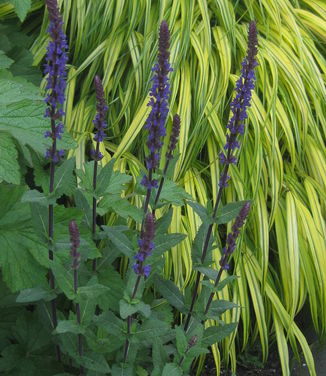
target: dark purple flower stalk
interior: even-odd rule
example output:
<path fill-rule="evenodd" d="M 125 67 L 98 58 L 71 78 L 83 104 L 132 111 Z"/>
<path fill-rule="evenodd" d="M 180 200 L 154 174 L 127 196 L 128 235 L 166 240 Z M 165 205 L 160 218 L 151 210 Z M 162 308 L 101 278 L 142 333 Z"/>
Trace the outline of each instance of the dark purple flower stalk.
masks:
<path fill-rule="evenodd" d="M 95 192 L 97 181 L 97 175 L 98 163 L 103 157 L 99 149 L 100 148 L 100 144 L 104 139 L 105 135 L 104 130 L 107 126 L 106 120 L 105 120 L 108 109 L 107 105 L 105 100 L 103 87 L 100 79 L 96 74 L 94 81 L 95 90 L 97 105 L 96 104 L 97 113 L 95 118 L 93 122 L 95 127 L 97 131 L 95 132 L 94 139 L 96 142 L 96 149 L 91 151 L 92 156 L 94 159 L 93 187 Z M 93 238 L 95 238 L 96 230 L 96 199 L 97 198 L 93 197 L 93 209 L 92 228 L 92 232 Z M 95 273 L 96 270 L 96 259 L 93 259 L 92 269 Z"/>
<path fill-rule="evenodd" d="M 151 265 L 144 265 L 145 260 L 151 253 L 155 246 L 154 245 L 153 241 L 155 233 L 155 217 L 150 213 L 146 216 L 144 228 L 138 241 L 139 246 L 139 250 L 135 258 L 136 262 L 132 266 L 135 272 L 138 276 L 135 284 L 131 299 L 135 298 L 140 282 L 142 276 L 148 278 L 151 269 Z M 129 348 L 129 342 L 127 338 L 126 340 L 123 360 L 124 364 L 126 362 Z M 131 326 L 132 318 L 131 316 L 128 316 L 127 321 L 127 333 L 129 336 Z"/>
<path fill-rule="evenodd" d="M 63 23 L 56 0 L 46 0 L 50 23 L 48 30 L 51 39 L 47 47 L 46 64 L 45 73 L 48 74 L 48 80 L 47 87 L 48 93 L 45 101 L 47 105 L 45 116 L 51 119 L 51 131 L 45 131 L 45 138 L 51 137 L 52 141 L 52 146 L 46 152 L 46 156 L 50 161 L 50 178 L 49 193 L 51 194 L 54 189 L 55 164 L 62 158 L 64 154 L 63 150 L 57 150 L 56 140 L 61 138 L 64 126 L 60 119 L 64 114 L 62 106 L 65 100 L 66 77 L 65 66 L 67 59 L 66 51 L 68 48 L 65 35 L 62 29 Z M 49 205 L 49 260 L 53 261 L 53 205 Z M 51 300 L 52 312 L 52 318 L 54 329 L 57 325 L 56 300 Z M 53 290 L 55 287 L 54 275 L 50 263 L 49 276 L 50 286 Z M 59 346 L 56 346 L 57 356 L 58 360 L 61 361 L 61 354 Z"/>
<path fill-rule="evenodd" d="M 236 246 L 236 242 L 239 236 L 242 227 L 249 214 L 250 208 L 250 203 L 248 202 L 243 205 L 232 227 L 232 232 L 228 234 L 226 242 L 226 247 L 223 248 L 223 255 L 219 261 L 220 269 L 216 278 L 215 282 L 214 287 L 217 287 L 219 282 L 222 275 L 223 270 L 229 270 L 228 258 L 234 251 Z M 206 315 L 209 309 L 209 308 L 214 296 L 214 292 L 212 292 L 209 297 L 205 311 Z"/>
<path fill-rule="evenodd" d="M 155 201 L 155 205 L 156 205 L 159 199 L 162 189 L 169 164 L 173 157 L 173 153 L 176 147 L 176 145 L 178 141 L 180 130 L 180 117 L 177 113 L 175 116 L 174 114 L 172 128 L 169 142 L 168 149 L 166 153 L 166 161 L 163 173 L 163 175 L 161 178 L 159 188 L 156 195 Z"/>
<path fill-rule="evenodd" d="M 142 179 L 141 184 L 147 188 L 147 193 L 144 208 L 145 214 L 147 211 L 152 188 L 158 188 L 158 181 L 152 177 L 154 170 L 159 166 L 160 158 L 160 152 L 163 144 L 161 139 L 166 135 L 166 131 L 165 124 L 168 112 L 168 100 L 170 92 L 170 88 L 168 74 L 172 70 L 169 64 L 170 31 L 165 20 L 161 22 L 159 35 L 158 62 L 152 70 L 155 73 L 152 79 L 153 83 L 150 93 L 151 98 L 148 104 L 152 109 L 147 119 L 145 128 L 149 131 L 147 146 L 149 150 L 149 154 L 146 159 L 146 163 L 148 171 L 148 175 L 144 175 Z"/>
<path fill-rule="evenodd" d="M 72 220 L 69 225 L 70 240 L 71 244 L 71 249 L 70 254 L 72 258 L 73 264 L 72 262 L 72 267 L 74 271 L 74 290 L 75 294 L 77 293 L 78 283 L 78 270 L 80 263 L 80 253 L 77 251 L 80 244 L 80 235 L 78 227 L 76 223 Z M 83 353 L 82 350 L 82 336 L 79 332 L 78 337 L 78 344 L 79 356 L 81 357 Z M 76 313 L 77 321 L 78 325 L 81 325 L 80 307 L 78 302 L 76 305 Z M 81 365 L 80 369 L 80 373 L 83 374 L 83 368 Z"/>
<path fill-rule="evenodd" d="M 247 109 L 250 105 L 251 95 L 252 90 L 254 87 L 255 78 L 254 69 L 257 64 L 256 60 L 257 50 L 257 30 L 255 22 L 251 21 L 249 26 L 248 39 L 248 46 L 247 55 L 242 64 L 241 75 L 236 84 L 236 96 L 231 105 L 231 110 L 233 114 L 227 126 L 229 132 L 227 136 L 227 142 L 224 148 L 226 155 L 222 152 L 220 156 L 221 163 L 225 165 L 220 177 L 219 189 L 213 212 L 213 219 L 216 218 L 217 211 L 222 195 L 223 189 L 227 187 L 229 178 L 228 172 L 230 164 L 238 162 L 232 152 L 240 146 L 237 140 L 238 135 L 244 133 L 244 122 L 247 117 Z M 190 320 L 195 302 L 197 297 L 201 274 L 199 271 L 197 274 L 193 296 L 189 312 L 186 319 L 184 328 L 186 332 L 189 326 Z M 212 231 L 213 224 L 211 224 L 208 229 L 203 248 L 201 260 L 202 264 L 205 260 L 209 242 Z"/>

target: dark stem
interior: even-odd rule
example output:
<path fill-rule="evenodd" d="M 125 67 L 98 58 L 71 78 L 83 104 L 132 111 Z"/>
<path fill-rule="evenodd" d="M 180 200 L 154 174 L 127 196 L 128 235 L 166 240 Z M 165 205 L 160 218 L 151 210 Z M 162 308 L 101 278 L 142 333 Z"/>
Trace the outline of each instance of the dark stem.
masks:
<path fill-rule="evenodd" d="M 76 267 L 74 270 L 74 290 L 75 294 L 77 293 L 78 283 L 78 271 Z M 82 348 L 82 336 L 80 332 L 78 335 L 78 349 L 79 355 L 81 358 L 83 353 Z M 80 307 L 79 303 L 76 303 L 76 316 L 78 325 L 79 325 L 80 327 L 81 323 Z M 82 366 L 80 366 L 80 374 L 84 374 L 84 370 Z"/>
<path fill-rule="evenodd" d="M 140 283 L 141 277 L 141 275 L 138 275 L 134 288 L 131 299 L 135 299 L 133 298 L 135 297 Z M 127 337 L 125 344 L 124 355 L 123 359 L 123 363 L 126 363 L 129 347 L 129 342 Z M 127 335 L 131 334 L 130 333 L 131 326 L 132 320 L 132 316 L 128 316 L 127 321 Z M 140 268 L 142 267 L 141 265 Z"/>
<path fill-rule="evenodd" d="M 196 282 L 193 294 L 191 305 L 186 320 L 184 328 L 185 332 L 188 330 L 193 310 L 197 297 L 201 274 L 198 270 L 197 275 Z M 202 253 L 201 262 L 204 263 L 207 253 L 210 237 L 212 233 L 213 223 L 211 223 L 208 228 L 207 234 L 205 240 Z M 220 186 L 214 207 L 213 215 L 212 216 L 213 220 L 215 220 L 217 212 L 221 199 L 224 186 Z M 229 168 L 229 164 L 227 163 L 224 168 L 223 173 L 221 177 L 221 181 L 225 181 Z M 228 147 L 228 157 L 229 159 L 232 150 Z"/>
<path fill-rule="evenodd" d="M 144 214 L 146 215 L 148 208 L 150 198 L 152 189 L 151 188 L 147 188 L 147 192 L 144 206 Z M 149 169 L 149 173 L 148 178 L 149 182 L 152 183 L 152 176 L 153 170 L 151 169 Z"/>
<path fill-rule="evenodd" d="M 215 281 L 214 287 L 217 287 L 221 277 L 223 270 L 223 266 L 225 265 L 227 258 L 225 255 L 223 257 L 222 264 L 219 271 Z M 205 310 L 205 315 L 207 314 L 210 306 L 212 302 L 215 292 L 212 292 L 209 297 Z"/>
<path fill-rule="evenodd" d="M 93 196 L 92 225 L 92 236 L 94 241 L 95 241 L 96 227 L 96 213 L 97 205 L 96 198 L 97 197 Z M 94 165 L 93 184 L 93 188 L 95 192 L 97 181 L 97 173 L 98 165 L 97 156 L 99 152 L 99 141 L 97 141 L 95 155 Z M 94 257 L 92 264 L 92 269 L 94 273 L 96 270 L 96 260 Z"/>
<path fill-rule="evenodd" d="M 156 196 L 155 201 L 155 205 L 156 205 L 159 199 L 161 193 L 165 178 L 168 167 L 170 161 L 171 160 L 167 159 L 165 165 L 163 173 L 163 176 L 161 178 L 160 183 Z M 154 212 L 153 210 L 153 214 L 154 216 Z"/>
<path fill-rule="evenodd" d="M 53 203 L 49 207 L 49 225 L 48 229 L 49 235 L 49 258 L 50 262 L 49 269 L 49 281 L 51 289 L 55 289 L 55 280 L 51 265 L 54 256 L 53 251 L 53 240 L 54 226 L 54 222 Z M 50 177 L 49 194 L 53 193 L 54 187 L 55 168 L 55 164 L 53 160 L 56 152 L 56 140 L 55 136 L 53 136 L 52 141 L 52 147 L 50 169 Z M 57 313 L 56 300 L 55 298 L 51 301 L 52 319 L 54 330 L 57 326 Z M 51 126 L 52 134 L 55 135 L 55 125 L 54 114 L 55 110 L 51 107 Z M 61 353 L 59 345 L 56 345 L 56 350 L 57 360 L 61 363 Z"/>

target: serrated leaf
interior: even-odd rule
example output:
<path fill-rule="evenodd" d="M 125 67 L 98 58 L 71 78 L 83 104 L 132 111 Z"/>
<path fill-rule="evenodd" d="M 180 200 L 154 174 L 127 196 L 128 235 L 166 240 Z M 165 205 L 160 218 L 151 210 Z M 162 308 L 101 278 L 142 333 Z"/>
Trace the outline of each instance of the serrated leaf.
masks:
<path fill-rule="evenodd" d="M 183 234 L 173 233 L 171 234 L 164 234 L 156 236 L 154 239 L 155 248 L 154 249 L 151 257 L 158 257 L 162 255 L 165 252 L 169 250 L 184 240 L 187 236 L 188 235 Z"/>
<path fill-rule="evenodd" d="M 229 323 L 231 324 L 227 324 L 218 326 L 212 326 L 208 328 L 204 331 L 204 333 L 202 341 L 202 345 L 207 346 L 211 346 L 219 341 L 223 340 L 225 338 L 231 334 L 236 328 L 237 327 L 237 323 Z"/>
<path fill-rule="evenodd" d="M 59 320 L 58 324 L 55 330 L 55 333 L 61 334 L 64 333 L 70 333 L 79 334 L 79 333 L 83 334 L 85 333 L 85 329 L 75 321 L 71 320 Z"/>
<path fill-rule="evenodd" d="M 18 303 L 28 303 L 35 302 L 40 300 L 49 301 L 53 300 L 56 296 L 56 294 L 52 291 L 47 290 L 43 287 L 34 287 L 36 288 L 25 289 L 20 291 L 19 295 L 17 296 L 16 301 Z"/>
<path fill-rule="evenodd" d="M 0 135 L 0 183 L 3 181 L 14 184 L 20 184 L 20 168 L 18 162 L 18 153 L 15 144 L 13 140 L 10 136 L 6 134 L 1 132 Z"/>
<path fill-rule="evenodd" d="M 248 201 L 239 201 L 237 202 L 233 202 L 226 205 L 220 209 L 218 210 L 216 219 L 214 222 L 217 224 L 225 224 L 236 218 L 239 213 L 241 209 Z"/>
<path fill-rule="evenodd" d="M 165 179 L 162 190 L 161 192 L 159 201 L 165 201 L 173 204 L 179 206 L 184 204 L 184 200 L 189 199 L 191 199 L 191 197 L 184 189 L 184 188 L 178 185 L 173 181 L 168 179 Z"/>
<path fill-rule="evenodd" d="M 75 158 L 71 158 L 64 161 L 60 166 L 56 168 L 55 172 L 54 187 L 54 195 L 58 198 L 64 194 L 68 196 L 72 195 L 76 188 L 76 180 L 73 172 L 75 167 Z"/>
<path fill-rule="evenodd" d="M 135 304 L 131 304 L 126 301 L 127 300 L 121 299 L 120 302 L 120 315 L 122 319 L 126 319 L 127 317 L 132 315 L 137 312 L 141 312 L 147 319 L 149 317 L 151 312 L 150 307 L 149 305 L 144 303 L 145 302 L 139 302 Z"/>
<path fill-rule="evenodd" d="M 227 310 L 232 309 L 236 307 L 238 307 L 238 305 L 232 302 L 224 300 L 213 300 L 211 304 L 208 312 L 207 315 L 208 318 L 216 318 L 226 311 Z"/>
<path fill-rule="evenodd" d="M 67 271 L 62 265 L 57 262 L 53 262 L 51 266 L 51 268 L 55 277 L 55 279 L 56 283 L 67 297 L 69 299 L 74 300 L 75 296 L 73 284 L 73 278 L 72 274 Z"/>
<path fill-rule="evenodd" d="M 27 288 L 43 285 L 46 281 L 45 277 L 47 272 L 47 268 L 41 267 L 48 264 L 47 248 L 39 241 L 32 227 L 30 209 L 29 205 L 21 202 L 21 198 L 26 189 L 23 187 L 6 185 L 0 184 L 0 250 L 0 263 L 2 270 L 2 276 L 7 285 L 12 291 L 16 291 Z"/>
<path fill-rule="evenodd" d="M 173 363 L 170 363 L 165 365 L 163 371 L 162 376 L 180 376 L 182 375 L 182 371 L 180 367 Z"/>
<path fill-rule="evenodd" d="M 6 69 L 10 67 L 13 64 L 14 60 L 13 60 L 7 56 L 6 55 L 4 51 L 0 50 L 0 70 L 2 69 Z"/>
<path fill-rule="evenodd" d="M 76 356 L 75 359 L 77 363 L 81 365 L 85 368 L 89 370 L 106 374 L 110 372 L 110 368 L 104 356 L 100 354 L 95 353 L 91 353 L 87 352 L 89 353 L 83 353 L 82 357 Z"/>
<path fill-rule="evenodd" d="M 102 226 L 102 228 L 107 236 L 112 242 L 114 244 L 120 249 L 120 251 L 128 257 L 133 258 L 134 253 L 133 246 L 131 242 L 128 238 L 123 232 L 127 229 L 129 229 L 124 226 L 112 226 L 110 227 L 106 226 Z"/>
<path fill-rule="evenodd" d="M 9 0 L 10 3 L 14 6 L 15 12 L 18 16 L 21 22 L 23 22 L 27 14 L 31 7 L 31 0 Z"/>
<path fill-rule="evenodd" d="M 163 279 L 163 278 L 156 276 L 155 281 L 156 286 L 158 290 L 167 301 L 173 306 L 181 312 L 185 312 L 185 304 L 184 297 L 178 288 L 172 281 Z"/>
<path fill-rule="evenodd" d="M 55 200 L 54 198 L 50 199 L 43 193 L 36 190 L 29 190 L 24 193 L 24 194 L 21 201 L 24 203 L 35 203 L 45 207 L 47 207 L 51 204 L 55 204 Z"/>
<path fill-rule="evenodd" d="M 185 351 L 186 351 L 188 346 L 188 342 L 183 328 L 179 326 L 178 325 L 175 329 L 176 335 L 176 342 L 177 350 L 179 355 L 184 355 Z"/>

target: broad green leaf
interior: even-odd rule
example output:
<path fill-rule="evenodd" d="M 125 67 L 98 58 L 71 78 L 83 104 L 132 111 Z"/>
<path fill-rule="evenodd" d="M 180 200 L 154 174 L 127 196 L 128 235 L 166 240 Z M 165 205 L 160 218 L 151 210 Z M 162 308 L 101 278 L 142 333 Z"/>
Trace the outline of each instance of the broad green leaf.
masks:
<path fill-rule="evenodd" d="M 170 363 L 165 365 L 163 371 L 162 376 L 181 376 L 183 373 L 181 369 L 177 365 L 173 363 Z"/>
<path fill-rule="evenodd" d="M 217 224 L 223 224 L 227 223 L 236 218 L 244 204 L 248 202 L 249 201 L 238 201 L 240 202 L 235 202 L 227 204 L 217 211 L 217 216 L 215 222 Z"/>
<path fill-rule="evenodd" d="M 20 168 L 18 162 L 18 153 L 14 141 L 8 134 L 0 132 L 0 137 L 0 183 L 3 181 L 14 184 L 20 184 Z"/>
<path fill-rule="evenodd" d="M 185 234 L 172 233 L 174 234 L 165 234 L 159 235 L 154 238 L 154 241 L 155 247 L 152 254 L 152 257 L 156 257 L 160 256 L 165 252 L 169 250 L 181 242 L 186 238 Z"/>
<path fill-rule="evenodd" d="M 0 50 L 0 70 L 2 69 L 6 69 L 10 67 L 13 64 L 14 60 L 13 60 L 7 56 L 6 55 L 4 51 Z"/>
<path fill-rule="evenodd" d="M 192 199 L 191 198 L 187 192 L 180 186 L 171 180 L 167 179 L 165 179 L 159 200 L 163 202 L 165 201 L 169 203 L 171 203 L 178 206 L 178 205 L 182 205 L 184 204 L 184 200 L 188 199 Z"/>
<path fill-rule="evenodd" d="M 14 6 L 15 12 L 18 16 L 21 22 L 23 22 L 27 14 L 31 7 L 31 0 L 9 0 L 10 3 Z"/>
<path fill-rule="evenodd" d="M 156 287 L 160 293 L 168 302 L 170 304 L 174 307 L 179 311 L 181 312 L 185 312 L 185 304 L 184 297 L 176 285 L 171 281 L 163 279 L 157 276 L 156 275 L 155 282 Z"/>
<path fill-rule="evenodd" d="M 186 351 L 188 346 L 188 342 L 183 328 L 179 326 L 176 326 L 175 328 L 176 338 L 176 342 L 178 354 L 182 356 L 185 352 Z"/>
<path fill-rule="evenodd" d="M 122 232 L 126 230 L 127 229 L 123 226 L 114 226 L 110 227 L 106 226 L 102 226 L 102 228 L 107 236 L 112 242 L 114 244 L 119 248 L 122 253 L 130 258 L 130 259 L 133 258 L 134 252 L 133 246 L 131 242 L 125 234 Z"/>
<path fill-rule="evenodd" d="M 121 298 L 120 303 L 120 315 L 122 319 L 126 319 L 127 317 L 132 315 L 137 312 L 138 312 L 142 313 L 147 319 L 149 317 L 151 312 L 150 307 L 149 305 L 144 303 L 145 302 L 140 302 L 132 304 Z"/>
<path fill-rule="evenodd" d="M 54 262 L 51 264 L 51 268 L 55 277 L 55 279 L 56 283 L 67 297 L 68 299 L 73 300 L 75 299 L 75 296 L 73 284 L 73 277 L 71 273 L 67 270 L 58 262 Z"/>
<path fill-rule="evenodd" d="M 226 324 L 217 326 L 213 326 L 208 328 L 204 331 L 204 333 L 202 341 L 202 345 L 209 346 L 211 346 L 219 341 L 220 341 L 227 337 L 236 329 L 237 325 L 237 323 L 229 323 L 231 324 Z"/>
<path fill-rule="evenodd" d="M 17 304 L 18 303 L 28 303 L 35 302 L 40 300 L 49 301 L 53 300 L 56 296 L 57 295 L 53 292 L 48 290 L 43 287 L 35 287 L 33 288 L 21 290 L 19 294 L 16 299 Z"/>
<path fill-rule="evenodd" d="M 83 334 L 85 333 L 85 329 L 75 321 L 71 320 L 59 320 L 57 327 L 55 329 L 55 333 L 61 334 L 64 333 L 70 333 L 79 334 L 79 333 Z"/>
<path fill-rule="evenodd" d="M 103 313 L 98 316 L 94 316 L 94 322 L 98 327 L 102 329 L 109 334 L 111 334 L 119 338 L 123 335 L 124 321 L 121 320 L 112 313 L 112 312 L 108 311 Z"/>
<path fill-rule="evenodd" d="M 93 371 L 106 374 L 110 372 L 110 368 L 104 356 L 100 354 L 87 352 L 88 353 L 83 353 L 83 357 L 76 356 L 75 359 L 78 363 L 87 369 Z"/>
<path fill-rule="evenodd" d="M 54 195 L 58 198 L 64 194 L 68 196 L 72 195 L 76 188 L 76 181 L 75 177 L 73 173 L 75 166 L 75 158 L 71 158 L 64 161 L 60 166 L 56 168 L 55 172 L 54 187 Z"/>
<path fill-rule="evenodd" d="M 48 265 L 48 252 L 45 246 L 39 242 L 37 235 L 34 232 L 30 219 L 31 219 L 30 208 L 28 204 L 19 202 L 26 189 L 23 187 L 6 185 L 0 184 L 0 195 L 1 199 L 0 206 L 0 263 L 2 270 L 2 275 L 3 279 L 7 285 L 12 291 L 16 291 L 27 288 L 43 285 L 46 281 L 45 277 L 47 272 L 46 265 Z"/>
<path fill-rule="evenodd" d="M 211 304 L 208 312 L 207 315 L 208 318 L 216 318 L 226 311 L 227 310 L 232 309 L 236 307 L 239 307 L 234 303 L 229 301 L 223 300 L 213 300 Z"/>

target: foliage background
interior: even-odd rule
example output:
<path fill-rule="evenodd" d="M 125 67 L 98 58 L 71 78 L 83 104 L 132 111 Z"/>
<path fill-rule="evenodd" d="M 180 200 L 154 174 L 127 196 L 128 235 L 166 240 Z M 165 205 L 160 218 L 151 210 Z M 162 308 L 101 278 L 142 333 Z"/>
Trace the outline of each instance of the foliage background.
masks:
<path fill-rule="evenodd" d="M 326 227 L 325 223 L 326 153 L 326 60 L 326 3 L 321 0 L 241 0 L 176 0 L 172 1 L 134 0 L 60 0 L 69 46 L 69 64 L 65 126 L 79 145 L 68 154 L 75 156 L 77 168 L 88 158 L 95 111 L 95 97 L 92 84 L 96 73 L 102 76 L 105 94 L 109 104 L 109 130 L 105 141 L 104 164 L 113 156 L 118 159 L 116 168 L 132 175 L 134 182 L 143 168 L 145 135 L 142 130 L 146 119 L 151 70 L 157 52 L 157 26 L 162 19 L 167 20 L 171 31 L 171 64 L 174 70 L 171 76 L 171 112 L 168 123 L 170 130 L 173 114 L 177 112 L 181 115 L 181 134 L 178 146 L 179 155 L 174 178 L 191 195 L 204 205 L 215 199 L 219 175 L 218 153 L 225 142 L 225 131 L 234 84 L 239 73 L 241 60 L 245 54 L 247 26 L 251 19 L 256 19 L 259 33 L 259 47 L 256 90 L 249 116 L 249 124 L 242 142 L 239 164 L 231 169 L 231 183 L 223 198 L 224 203 L 236 200 L 252 199 L 254 203 L 245 234 L 235 256 L 234 271 L 240 277 L 235 284 L 222 290 L 219 297 L 239 303 L 241 308 L 225 313 L 226 322 L 240 320 L 237 332 L 220 346 L 214 346 L 213 351 L 218 371 L 223 358 L 235 372 L 237 354 L 259 339 L 263 362 L 267 359 L 271 339 L 277 341 L 283 374 L 290 375 L 288 340 L 294 352 L 302 350 L 312 374 L 314 369 L 312 357 L 306 340 L 296 324 L 296 316 L 306 302 L 309 306 L 314 327 L 323 336 L 326 330 Z M 16 23 L 16 12 L 23 23 L 21 28 L 28 36 L 21 45 L 28 46 L 24 56 L 10 55 L 10 48 L 0 55 L 1 64 L 7 64 L 14 76 L 18 74 L 44 89 L 45 81 L 40 82 L 39 70 L 30 68 L 26 73 L 13 62 L 22 59 L 21 66 L 27 66 L 28 58 L 35 68 L 41 66 L 46 52 L 48 19 L 42 1 L 16 1 L 0 2 L 0 19 Z M 190 206 L 184 210 L 175 206 L 170 231 L 188 233 L 187 239 L 168 253 L 165 262 L 165 276 L 174 280 L 181 288 L 193 283 L 191 260 L 191 243 L 200 225 L 200 219 Z M 39 117 L 25 116 L 23 134 L 1 114 L 0 127 L 14 138 L 2 138 L 1 142 L 15 143 L 11 163 L 12 176 L 1 176 L 1 180 L 17 183 L 24 172 L 19 165 L 17 150 L 24 153 L 26 144 L 41 152 L 45 149 L 40 128 L 43 106 L 36 91 L 31 104 L 39 109 Z M 217 268 L 220 255 L 219 236 L 215 230 L 217 245 L 213 256 Z M 141 206 L 141 198 L 133 194 L 132 184 L 128 196 L 135 206 Z M 115 215 L 107 214 L 107 224 L 115 223 Z M 29 164 L 35 168 L 36 161 L 29 157 Z M 10 41 L 11 31 L 2 29 Z"/>

